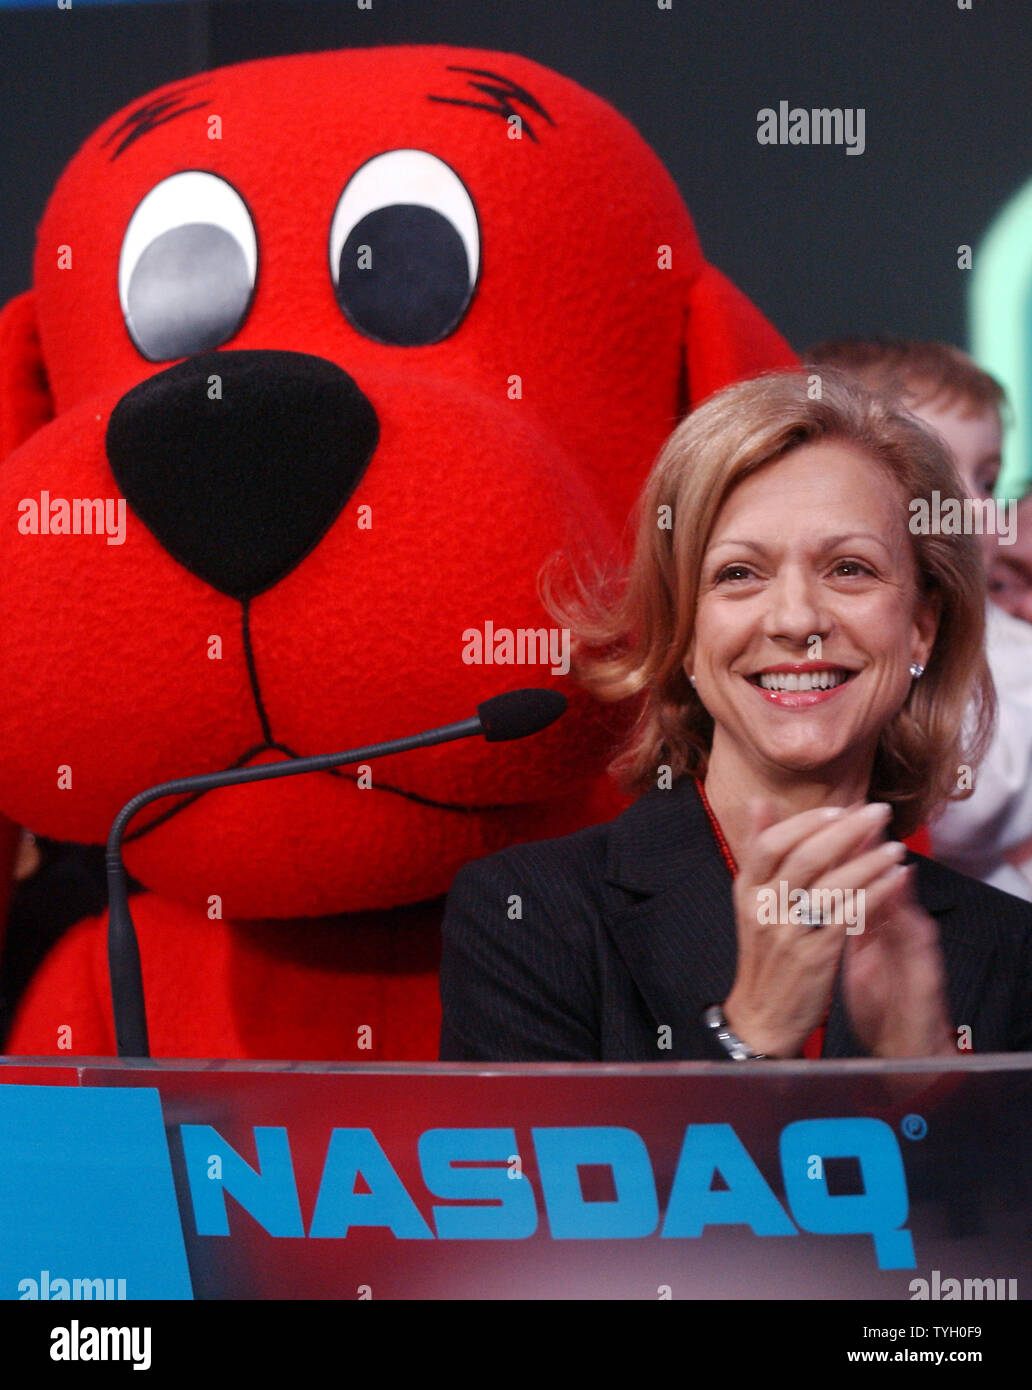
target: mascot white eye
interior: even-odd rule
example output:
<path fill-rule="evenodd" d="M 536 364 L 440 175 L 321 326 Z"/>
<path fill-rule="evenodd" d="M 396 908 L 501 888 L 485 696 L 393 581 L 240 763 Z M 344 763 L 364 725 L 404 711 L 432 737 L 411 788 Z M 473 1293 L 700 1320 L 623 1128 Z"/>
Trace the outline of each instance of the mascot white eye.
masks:
<path fill-rule="evenodd" d="M 400 148 L 372 158 L 355 172 L 341 195 L 332 220 L 329 242 L 330 271 L 339 307 L 357 330 L 374 341 L 401 346 L 418 346 L 438 342 L 453 332 L 466 314 L 474 292 L 480 265 L 480 235 L 475 206 L 463 182 L 446 163 L 425 151 Z"/>
<path fill-rule="evenodd" d="M 119 297 L 127 329 L 136 349 L 149 361 L 175 360 L 218 347 L 237 332 L 251 306 L 257 271 L 257 239 L 253 221 L 243 199 L 227 181 L 204 171 L 184 171 L 168 177 L 149 191 L 134 211 L 124 235 L 119 264 Z"/>

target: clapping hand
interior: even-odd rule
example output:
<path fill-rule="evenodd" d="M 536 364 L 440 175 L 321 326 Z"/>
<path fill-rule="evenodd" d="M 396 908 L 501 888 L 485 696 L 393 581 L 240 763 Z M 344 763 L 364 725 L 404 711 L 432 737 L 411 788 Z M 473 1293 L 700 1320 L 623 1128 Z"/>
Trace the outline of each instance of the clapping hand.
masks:
<path fill-rule="evenodd" d="M 733 887 L 739 948 L 736 978 L 723 1009 L 730 1026 L 752 1049 L 772 1057 L 796 1057 L 827 1008 L 843 953 L 845 1002 L 857 1038 L 873 1056 L 939 1056 L 953 1040 L 945 1005 L 944 978 L 935 924 L 912 899 L 902 844 L 881 840 L 892 810 L 882 803 L 813 809 L 776 822 L 770 804 L 756 801 L 751 810 L 751 834 Z M 766 921 L 758 906 L 764 899 L 780 901 L 801 887 L 811 901 L 828 891 L 855 895 L 865 904 L 861 932 L 853 935 L 846 920 L 828 920 L 816 928 L 804 921 Z"/>
<path fill-rule="evenodd" d="M 847 938 L 843 966 L 843 997 L 854 1034 L 872 1057 L 916 1057 L 956 1055 L 956 1042 L 946 999 L 945 974 L 936 923 L 919 905 L 913 895 L 913 866 L 904 869 L 888 898 L 875 913 L 868 912 L 864 933 Z"/>

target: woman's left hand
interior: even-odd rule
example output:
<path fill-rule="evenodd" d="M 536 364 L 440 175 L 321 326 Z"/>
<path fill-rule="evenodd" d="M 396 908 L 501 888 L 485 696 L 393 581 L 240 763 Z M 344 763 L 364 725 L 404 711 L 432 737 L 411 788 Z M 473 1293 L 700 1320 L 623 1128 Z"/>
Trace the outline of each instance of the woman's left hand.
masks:
<path fill-rule="evenodd" d="M 913 867 L 901 868 L 899 886 L 873 919 L 865 922 L 863 933 L 847 936 L 843 960 L 843 997 L 855 1037 L 871 1056 L 886 1058 L 956 1055 L 956 1036 L 949 1016 L 944 968 L 936 923 L 917 902 L 912 892 Z"/>

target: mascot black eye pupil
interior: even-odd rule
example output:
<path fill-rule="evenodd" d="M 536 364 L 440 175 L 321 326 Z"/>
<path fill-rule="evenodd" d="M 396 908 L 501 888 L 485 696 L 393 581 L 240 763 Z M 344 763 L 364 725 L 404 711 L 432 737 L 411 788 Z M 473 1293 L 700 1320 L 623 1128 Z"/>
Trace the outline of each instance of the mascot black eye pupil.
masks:
<path fill-rule="evenodd" d="M 351 230 L 341 250 L 336 287 L 337 300 L 343 312 L 359 331 L 374 340 L 406 347 L 437 342 L 453 331 L 464 316 L 472 295 L 470 266 L 463 240 L 453 223 L 437 210 L 423 205 L 397 204 L 370 211 Z"/>
<path fill-rule="evenodd" d="M 150 361 L 168 361 L 213 349 L 234 335 L 245 315 L 253 292 L 245 252 L 231 232 L 212 224 L 188 224 L 164 231 L 143 250 L 131 275 L 128 290 L 127 328 L 139 352 Z"/>

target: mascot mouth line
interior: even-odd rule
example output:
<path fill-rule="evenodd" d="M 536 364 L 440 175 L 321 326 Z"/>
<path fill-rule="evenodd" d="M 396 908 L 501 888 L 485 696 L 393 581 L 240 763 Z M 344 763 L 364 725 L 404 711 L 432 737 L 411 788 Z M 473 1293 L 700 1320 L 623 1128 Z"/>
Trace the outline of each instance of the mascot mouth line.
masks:
<path fill-rule="evenodd" d="M 223 771 L 237 770 L 264 752 L 274 751 L 282 754 L 285 760 L 305 756 L 274 738 L 270 721 L 262 695 L 255 660 L 250 627 L 250 601 L 244 598 L 241 602 L 241 625 L 245 662 L 250 688 L 263 733 L 263 742 L 249 749 Z M 499 803 L 472 804 L 443 801 L 385 783 L 375 783 L 369 789 L 396 796 L 431 809 L 466 815 L 495 811 L 512 810 L 511 806 Z M 123 843 L 127 844 L 141 839 L 208 794 L 205 790 L 181 797 L 173 805 L 153 817 L 150 821 L 125 835 Z M 339 781 L 344 780 L 358 783 L 358 775 L 339 768 L 329 768 L 320 773 L 308 773 L 302 775 L 329 776 Z"/>
<path fill-rule="evenodd" d="M 443 801 L 385 783 L 375 783 L 368 789 L 396 796 L 429 808 L 467 815 L 495 811 L 512 810 L 512 806 L 503 804 L 468 804 Z M 182 798 L 173 806 L 160 813 L 144 826 L 125 835 L 124 844 L 139 840 L 209 793 L 199 792 Z M 243 766 L 263 752 L 274 751 L 282 753 L 286 759 L 302 756 L 283 744 L 268 741 L 249 750 L 224 771 L 234 770 Z M 358 775 L 334 767 L 323 772 L 302 774 L 308 776 L 329 776 L 338 780 L 358 782 Z"/>

